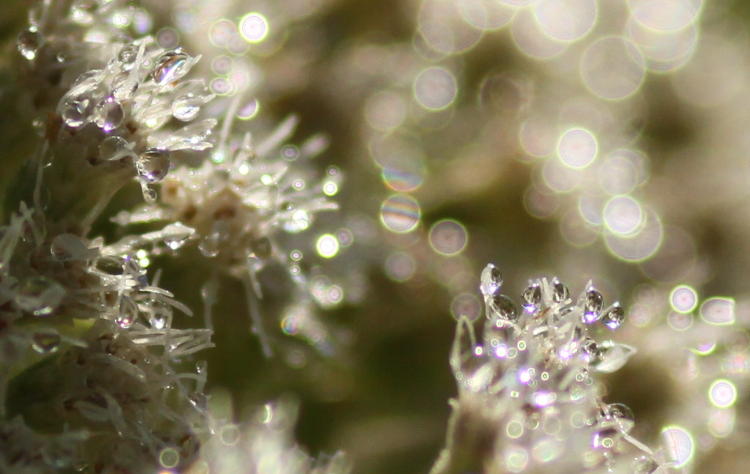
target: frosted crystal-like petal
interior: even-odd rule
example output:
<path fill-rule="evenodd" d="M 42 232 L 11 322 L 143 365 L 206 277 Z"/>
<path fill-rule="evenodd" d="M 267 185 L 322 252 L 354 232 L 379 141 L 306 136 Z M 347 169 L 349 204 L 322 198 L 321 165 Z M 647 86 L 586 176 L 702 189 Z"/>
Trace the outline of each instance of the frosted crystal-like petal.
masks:
<path fill-rule="evenodd" d="M 592 366 L 599 372 L 609 373 L 614 372 L 620 369 L 636 351 L 633 347 L 623 344 L 616 343 L 612 341 L 604 341 L 597 345 L 598 351 L 598 357 Z"/>

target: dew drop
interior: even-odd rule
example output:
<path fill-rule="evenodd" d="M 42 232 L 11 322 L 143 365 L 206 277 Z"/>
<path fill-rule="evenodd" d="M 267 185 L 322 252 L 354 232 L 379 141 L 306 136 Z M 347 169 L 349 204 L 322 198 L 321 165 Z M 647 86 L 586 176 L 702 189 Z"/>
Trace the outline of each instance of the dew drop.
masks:
<path fill-rule="evenodd" d="M 169 151 L 155 148 L 150 148 L 142 153 L 136 161 L 136 168 L 140 178 L 147 183 L 153 183 L 158 182 L 164 179 L 168 173 L 170 165 L 169 155 Z"/>
<path fill-rule="evenodd" d="M 518 312 L 516 307 L 512 300 L 506 296 L 501 294 L 494 294 L 489 300 L 489 309 L 501 319 L 513 321 L 518 318 Z"/>
<path fill-rule="evenodd" d="M 627 405 L 620 403 L 614 403 L 607 406 L 607 414 L 606 418 L 615 422 L 620 429 L 621 432 L 626 433 L 631 431 L 635 424 L 635 417 L 631 409 Z"/>
<path fill-rule="evenodd" d="M 481 273 L 480 284 L 480 290 L 485 297 L 489 297 L 495 294 L 500 288 L 503 282 L 503 280 L 499 269 L 494 264 L 488 264 Z"/>
<path fill-rule="evenodd" d="M 177 250 L 181 248 L 195 232 L 195 230 L 179 222 L 175 222 L 165 227 L 162 231 L 164 244 L 172 250 Z"/>
<path fill-rule="evenodd" d="M 43 331 L 39 331 L 33 334 L 32 339 L 32 348 L 37 352 L 41 354 L 48 354 L 56 352 L 59 347 L 61 339 L 58 333 L 53 330 L 45 330 Z"/>
<path fill-rule="evenodd" d="M 56 236 L 52 241 L 50 245 L 50 253 L 57 261 L 77 261 L 84 260 L 87 256 L 88 252 L 88 248 L 85 242 L 79 237 L 72 234 L 65 233 Z"/>
<path fill-rule="evenodd" d="M 615 343 L 612 341 L 604 341 L 597 345 L 598 353 L 597 361 L 594 361 L 593 366 L 598 372 L 609 373 L 619 370 L 635 352 L 635 348 L 622 344 Z"/>
<path fill-rule="evenodd" d="M 162 85 L 176 81 L 183 77 L 189 70 L 192 64 L 188 55 L 178 50 L 163 53 L 157 61 L 152 74 L 154 80 L 157 84 Z"/>
<path fill-rule="evenodd" d="M 67 126 L 74 128 L 78 128 L 85 124 L 92 110 L 92 102 L 89 98 L 82 95 L 83 96 L 69 97 L 65 98 L 62 106 L 61 115 L 64 122 Z"/>
<path fill-rule="evenodd" d="M 131 77 L 131 74 L 127 72 L 122 72 L 113 78 L 111 88 L 113 97 L 120 101 L 125 101 L 131 99 L 136 90 L 138 89 L 139 83 Z"/>
<path fill-rule="evenodd" d="M 51 314 L 61 302 L 65 294 L 65 290 L 60 284 L 53 280 L 43 276 L 36 276 L 25 279 L 16 292 L 15 303 L 23 310 L 30 312 L 36 316 L 46 316 Z"/>
<path fill-rule="evenodd" d="M 99 147 L 99 158 L 106 161 L 109 160 L 117 160 L 129 155 L 132 154 L 132 150 L 130 149 L 128 141 L 119 136 L 109 136 L 103 140 Z"/>
<path fill-rule="evenodd" d="M 542 295 L 541 294 L 541 285 L 537 282 L 533 282 L 526 288 L 522 294 L 523 307 L 526 312 L 530 313 L 534 313 L 539 310 L 541 302 Z"/>
<path fill-rule="evenodd" d="M 603 314 L 602 319 L 602 323 L 610 329 L 615 330 L 619 328 L 622 324 L 625 318 L 625 313 L 622 307 L 619 302 L 616 302 L 606 310 Z"/>
<path fill-rule="evenodd" d="M 128 69 L 127 65 L 132 65 L 137 58 L 138 52 L 138 48 L 133 44 L 128 44 L 121 49 L 118 55 L 118 60 L 122 64 L 127 66 L 123 69 Z"/>
<path fill-rule="evenodd" d="M 599 357 L 599 352 L 598 347 L 595 341 L 590 338 L 586 338 L 581 345 L 581 348 L 584 354 L 586 354 L 589 360 L 593 362 L 597 361 Z"/>
<path fill-rule="evenodd" d="M 591 286 L 590 285 L 582 296 L 581 301 L 583 308 L 583 313 L 582 317 L 584 323 L 591 324 L 600 319 L 603 302 L 603 298 L 600 292 Z"/>
<path fill-rule="evenodd" d="M 311 221 L 311 216 L 307 211 L 302 209 L 298 209 L 292 213 L 291 217 L 283 222 L 283 226 L 284 230 L 291 233 L 297 233 L 301 232 L 305 230 L 310 227 Z"/>
<path fill-rule="evenodd" d="M 552 281 L 552 298 L 554 302 L 558 303 L 566 301 L 570 295 L 569 289 L 561 282 L 555 277 Z"/>
<path fill-rule="evenodd" d="M 23 31 L 18 35 L 17 42 L 17 48 L 21 55 L 26 59 L 30 61 L 34 60 L 36 57 L 43 40 L 42 36 L 34 27 Z"/>
<path fill-rule="evenodd" d="M 141 183 L 141 188 L 143 197 L 145 201 L 149 203 L 153 203 L 157 200 L 158 196 L 156 190 L 150 187 L 145 183 Z"/>
<path fill-rule="evenodd" d="M 124 112 L 122 106 L 115 98 L 110 96 L 101 101 L 97 106 L 95 112 L 95 122 L 104 132 L 108 133 L 120 126 L 122 124 L 124 117 Z"/>
<path fill-rule="evenodd" d="M 119 307 L 119 313 L 115 319 L 115 323 L 119 326 L 124 329 L 130 328 L 137 318 L 139 311 L 136 303 L 131 298 L 122 298 Z"/>

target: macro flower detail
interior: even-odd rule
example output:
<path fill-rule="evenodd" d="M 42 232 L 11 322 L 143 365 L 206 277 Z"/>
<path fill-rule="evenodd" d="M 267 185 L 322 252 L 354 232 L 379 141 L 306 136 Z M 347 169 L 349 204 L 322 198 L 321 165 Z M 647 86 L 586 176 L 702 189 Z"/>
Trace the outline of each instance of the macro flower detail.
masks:
<path fill-rule="evenodd" d="M 590 283 L 578 298 L 572 298 L 568 287 L 556 278 L 532 280 L 522 294 L 523 310 L 519 310 L 511 299 L 502 293 L 502 279 L 497 268 L 490 264 L 482 271 L 480 288 L 485 302 L 486 316 L 482 333 L 478 340 L 471 322 L 465 318 L 459 320 L 450 362 L 459 387 L 459 397 L 451 402 L 453 413 L 449 426 L 448 444 L 433 468 L 433 473 L 463 472 L 468 469 L 483 472 L 513 472 L 532 471 L 554 465 L 555 472 L 579 472 L 583 470 L 650 473 L 660 466 L 657 454 L 629 434 L 634 424 L 632 412 L 623 404 L 603 402 L 597 372 L 613 372 L 623 366 L 634 352 L 634 348 L 609 340 L 597 341 L 593 324 L 601 320 L 606 327 L 619 326 L 623 313 L 620 305 L 616 303 L 602 313 L 603 297 Z"/>

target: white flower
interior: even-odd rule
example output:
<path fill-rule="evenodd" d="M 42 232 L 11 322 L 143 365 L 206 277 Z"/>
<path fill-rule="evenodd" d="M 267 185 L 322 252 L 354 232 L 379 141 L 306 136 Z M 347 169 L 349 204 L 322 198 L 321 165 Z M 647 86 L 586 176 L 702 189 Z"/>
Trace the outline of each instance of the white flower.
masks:
<path fill-rule="evenodd" d="M 459 398 L 452 401 L 453 413 L 449 428 L 448 444 L 434 468 L 433 473 L 455 472 L 459 469 L 486 472 L 536 472 L 549 463 L 558 472 L 579 472 L 585 469 L 610 470 L 617 472 L 652 472 L 659 466 L 652 451 L 629 434 L 634 424 L 632 412 L 620 403 L 607 404 L 602 399 L 602 387 L 595 377 L 595 372 L 612 372 L 623 365 L 635 349 L 609 340 L 597 341 L 593 338 L 594 325 L 619 326 L 624 314 L 617 303 L 604 310 L 602 295 L 589 284 L 578 298 L 572 298 L 567 287 L 557 279 L 532 281 L 522 295 L 523 307 L 519 308 L 501 292 L 502 282 L 499 272 L 493 265 L 488 265 L 482 274 L 481 288 L 487 311 L 482 339 L 477 343 L 471 322 L 463 317 L 459 322 L 450 361 L 459 386 Z"/>

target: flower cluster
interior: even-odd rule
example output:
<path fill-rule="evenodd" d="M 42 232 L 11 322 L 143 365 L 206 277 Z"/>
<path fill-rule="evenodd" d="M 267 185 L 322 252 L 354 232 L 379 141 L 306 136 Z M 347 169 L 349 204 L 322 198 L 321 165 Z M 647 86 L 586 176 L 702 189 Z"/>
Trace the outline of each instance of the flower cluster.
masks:
<path fill-rule="evenodd" d="M 501 291 L 502 281 L 497 267 L 489 264 L 482 273 L 481 286 L 487 313 L 481 340 L 477 343 L 472 324 L 465 317 L 459 321 L 450 363 L 459 385 L 459 398 L 452 402 L 453 409 L 447 446 L 434 468 L 433 473 L 474 471 L 489 472 L 517 472 L 541 469 L 553 462 L 556 472 L 579 472 L 588 469 L 622 472 L 651 473 L 661 465 L 652 451 L 629 434 L 634 425 L 633 414 L 624 404 L 603 402 L 601 385 L 595 374 L 617 371 L 634 352 L 634 348 L 608 340 L 597 341 L 593 336 L 595 326 L 600 324 L 610 329 L 618 328 L 624 319 L 624 311 L 618 302 L 604 309 L 602 295 L 590 283 L 578 298 L 572 297 L 568 288 L 557 279 L 532 281 L 522 294 L 522 305 L 520 309 Z"/>
<path fill-rule="evenodd" d="M 183 358 L 211 346 L 209 329 L 172 329 L 174 308 L 190 314 L 190 309 L 173 299 L 170 292 L 151 284 L 137 260 L 139 251 L 124 242 L 104 246 L 101 238 L 91 240 L 68 233 L 48 235 L 44 219 L 23 206 L 2 231 L 0 242 L 0 302 L 0 347 L 4 362 L 0 383 L 9 417 L 21 416 L 30 427 L 50 434 L 49 446 L 77 444 L 74 449 L 37 459 L 15 458 L 6 451 L 6 464 L 14 468 L 29 467 L 44 473 L 58 467 L 88 465 L 97 472 L 96 464 L 133 471 L 156 463 L 157 455 L 163 449 L 176 449 L 187 463 L 198 449 L 197 435 L 207 429 L 202 399 L 205 369 L 181 373 L 177 368 Z M 12 418 L 2 427 L 15 433 L 29 430 Z M 13 443 L 28 437 L 13 434 L 14 442 L 4 447 L 10 450 L 23 448 Z M 32 436 L 29 443 L 40 441 Z"/>

